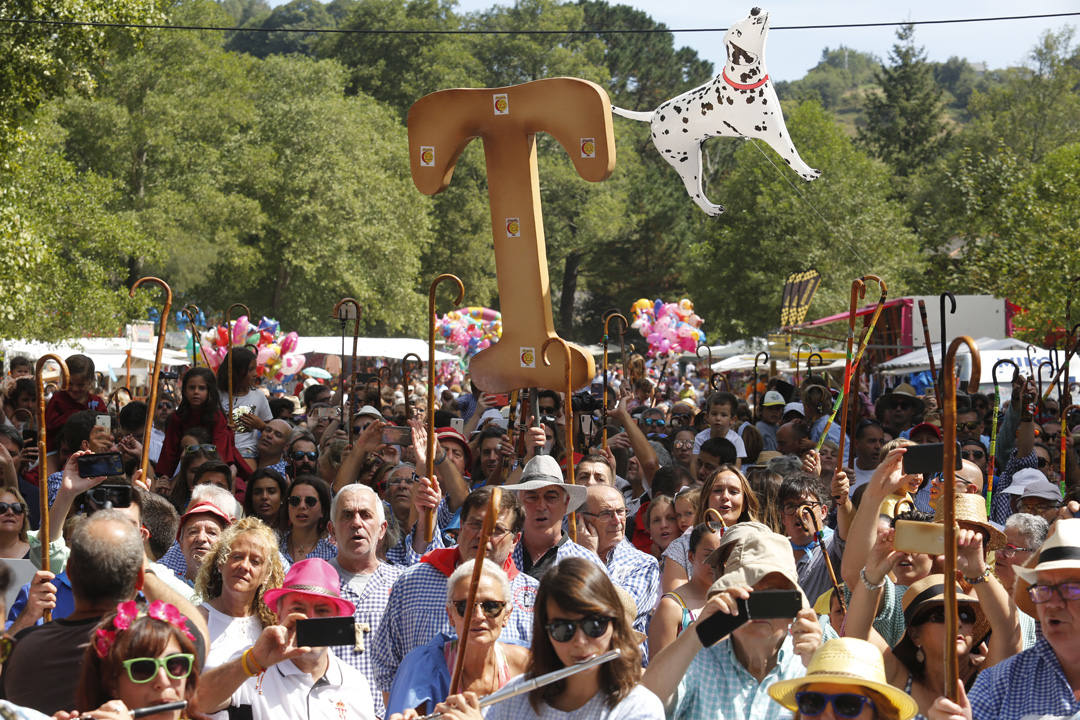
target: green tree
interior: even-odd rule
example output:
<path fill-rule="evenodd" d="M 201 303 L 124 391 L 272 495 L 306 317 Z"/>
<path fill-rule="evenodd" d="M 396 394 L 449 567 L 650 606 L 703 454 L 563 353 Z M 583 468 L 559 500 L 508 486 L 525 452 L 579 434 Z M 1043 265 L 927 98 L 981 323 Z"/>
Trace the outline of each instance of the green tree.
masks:
<path fill-rule="evenodd" d="M 885 161 L 901 176 L 907 176 L 939 155 L 947 142 L 948 134 L 943 119 L 942 90 L 934 81 L 932 68 L 926 61 L 924 51 L 914 45 L 914 25 L 901 25 L 896 34 L 898 41 L 890 51 L 890 65 L 881 69 L 875 76 L 879 91 L 866 95 L 866 125 L 859 130 L 859 139 L 875 156 Z"/>
<path fill-rule="evenodd" d="M 247 53 L 262 58 L 275 54 L 287 54 L 294 53 L 315 56 L 314 49 L 321 36 L 315 33 L 302 33 L 294 31 L 309 28 L 313 29 L 336 28 L 337 20 L 320 0 L 292 0 L 287 3 L 274 8 L 270 12 L 252 16 L 243 26 L 258 30 L 233 32 L 226 45 L 226 49 Z"/>

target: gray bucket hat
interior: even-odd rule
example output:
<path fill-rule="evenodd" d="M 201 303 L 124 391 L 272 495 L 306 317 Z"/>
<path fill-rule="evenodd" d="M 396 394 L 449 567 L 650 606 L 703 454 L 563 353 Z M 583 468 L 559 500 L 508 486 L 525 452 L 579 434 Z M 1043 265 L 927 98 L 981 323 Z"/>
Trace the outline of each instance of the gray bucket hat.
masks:
<path fill-rule="evenodd" d="M 551 486 L 559 486 L 569 494 L 569 501 L 566 512 L 570 513 L 579 508 L 586 500 L 587 490 L 585 486 L 567 484 L 564 480 L 561 469 L 557 461 L 551 455 L 537 455 L 526 463 L 518 484 L 503 486 L 502 490 L 517 491 L 537 490 Z"/>

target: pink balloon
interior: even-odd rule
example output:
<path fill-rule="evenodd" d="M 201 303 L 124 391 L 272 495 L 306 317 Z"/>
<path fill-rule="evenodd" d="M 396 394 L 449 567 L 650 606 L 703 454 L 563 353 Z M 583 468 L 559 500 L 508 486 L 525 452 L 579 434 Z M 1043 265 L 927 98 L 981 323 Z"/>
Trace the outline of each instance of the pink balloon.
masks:
<path fill-rule="evenodd" d="M 249 324 L 247 316 L 245 315 L 239 317 L 233 324 L 232 335 L 233 333 L 232 341 L 234 345 L 241 345 L 245 344 L 249 328 Z"/>
<path fill-rule="evenodd" d="M 297 373 L 304 367 L 306 360 L 305 356 L 297 353 L 290 353 L 282 356 L 281 361 L 281 375 L 293 375 Z"/>
<path fill-rule="evenodd" d="M 281 351 L 282 355 L 293 353 L 296 348 L 298 341 L 298 334 L 294 331 L 290 331 L 281 342 Z"/>

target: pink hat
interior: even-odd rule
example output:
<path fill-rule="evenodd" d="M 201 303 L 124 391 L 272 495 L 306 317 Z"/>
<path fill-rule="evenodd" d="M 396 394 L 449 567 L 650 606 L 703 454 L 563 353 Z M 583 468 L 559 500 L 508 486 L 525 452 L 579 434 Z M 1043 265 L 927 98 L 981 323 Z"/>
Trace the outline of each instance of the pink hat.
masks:
<path fill-rule="evenodd" d="M 352 616 L 355 610 L 354 604 L 341 598 L 339 592 L 339 576 L 332 566 L 324 560 L 312 557 L 293 564 L 285 576 L 282 587 L 267 591 L 264 595 L 264 603 L 277 613 L 277 602 L 285 595 L 291 593 L 298 593 L 329 601 L 335 605 L 338 616 Z"/>
<path fill-rule="evenodd" d="M 230 525 L 234 522 L 235 518 L 231 517 L 224 511 L 208 500 L 204 500 L 189 508 L 180 519 L 177 534 L 177 539 L 179 540 L 182 529 L 188 520 L 192 516 L 201 514 L 210 515 L 222 521 L 224 526 Z"/>

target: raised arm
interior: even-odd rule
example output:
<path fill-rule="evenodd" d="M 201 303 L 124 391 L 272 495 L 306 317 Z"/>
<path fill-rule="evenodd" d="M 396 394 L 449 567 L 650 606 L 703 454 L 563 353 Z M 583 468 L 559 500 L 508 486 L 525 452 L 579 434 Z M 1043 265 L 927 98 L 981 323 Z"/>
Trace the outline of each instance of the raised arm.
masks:
<path fill-rule="evenodd" d="M 1011 600 L 1008 593 L 990 570 L 985 561 L 982 532 L 961 528 L 957 534 L 957 566 L 965 580 L 970 584 L 979 601 L 979 605 L 994 632 L 989 637 L 989 652 L 984 667 L 989 667 L 1023 650 L 1019 621 L 1018 610 Z"/>
<path fill-rule="evenodd" d="M 894 494 L 903 484 L 902 461 L 906 448 L 894 448 L 879 465 L 868 483 L 859 507 L 850 524 L 841 566 L 841 572 L 844 582 L 853 590 L 859 583 L 859 572 L 866 563 L 868 551 L 876 542 L 876 528 L 881 504 L 890 494 Z"/>

